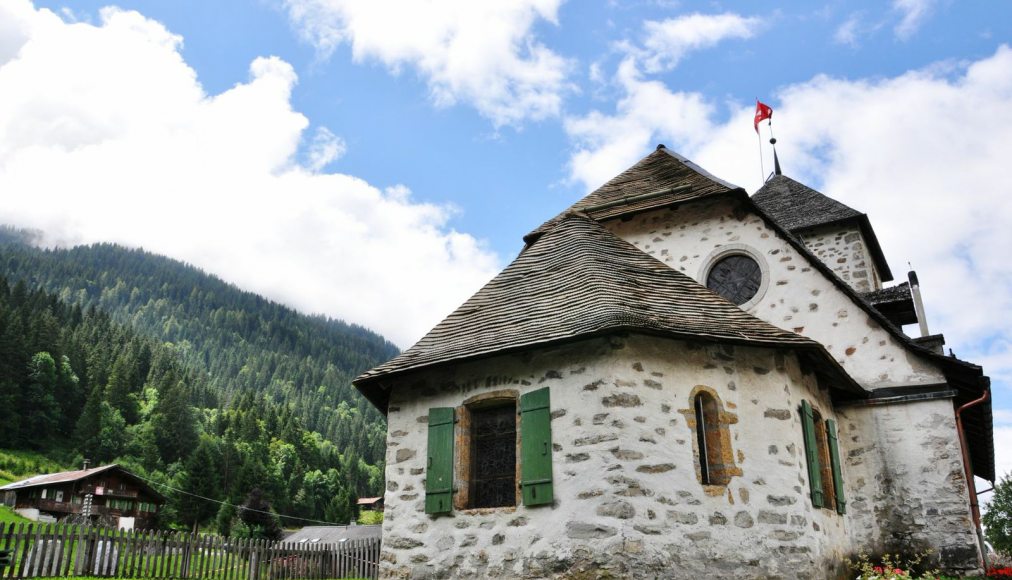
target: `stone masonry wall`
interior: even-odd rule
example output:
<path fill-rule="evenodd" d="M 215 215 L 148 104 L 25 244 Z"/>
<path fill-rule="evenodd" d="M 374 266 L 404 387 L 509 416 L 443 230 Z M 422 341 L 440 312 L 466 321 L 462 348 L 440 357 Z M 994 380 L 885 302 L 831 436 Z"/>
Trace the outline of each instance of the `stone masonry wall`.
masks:
<path fill-rule="evenodd" d="M 921 552 L 931 546 L 946 569 L 967 572 L 976 571 L 980 562 L 955 424 L 952 400 L 944 399 L 883 406 L 845 408 L 839 411 L 841 444 L 847 448 L 844 460 L 854 491 L 854 499 L 848 505 L 853 523 L 850 532 L 856 547 L 868 553 L 883 552 Z"/>
<path fill-rule="evenodd" d="M 762 578 L 825 578 L 843 572 L 842 559 L 851 554 L 849 517 L 811 506 L 798 406 L 806 398 L 827 418 L 835 416 L 827 394 L 791 353 L 756 348 L 709 345 L 635 335 L 624 337 L 598 338 L 526 354 L 505 355 L 418 374 L 393 385 L 388 418 L 387 488 L 381 575 L 388 578 L 513 577 Z M 428 408 L 458 405 L 469 397 L 494 390 L 513 389 L 521 393 L 547 386 L 551 388 L 553 459 L 555 503 L 550 506 L 457 510 L 448 516 L 433 517 L 424 513 Z M 694 389 L 706 388 L 719 399 L 728 422 L 733 466 L 741 471 L 725 486 L 704 486 L 699 481 L 691 405 Z M 846 466 L 847 493 L 853 495 L 849 474 Z"/>
<path fill-rule="evenodd" d="M 716 200 L 642 213 L 628 220 L 611 220 L 603 224 L 614 233 L 649 254 L 702 283 L 706 268 L 726 250 L 737 247 L 750 248 L 759 257 L 768 283 L 762 296 L 746 311 L 776 326 L 813 338 L 821 343 L 855 380 L 868 388 L 944 383 L 944 377 L 935 365 L 912 353 L 869 316 L 838 288 L 812 266 L 808 259 L 770 228 L 759 215 L 735 207 L 730 200 Z"/>
<path fill-rule="evenodd" d="M 846 282 L 858 292 L 866 292 L 881 289 L 881 281 L 859 227 L 852 224 L 844 226 L 834 225 L 817 228 L 798 234 L 808 249 L 833 270 Z"/>

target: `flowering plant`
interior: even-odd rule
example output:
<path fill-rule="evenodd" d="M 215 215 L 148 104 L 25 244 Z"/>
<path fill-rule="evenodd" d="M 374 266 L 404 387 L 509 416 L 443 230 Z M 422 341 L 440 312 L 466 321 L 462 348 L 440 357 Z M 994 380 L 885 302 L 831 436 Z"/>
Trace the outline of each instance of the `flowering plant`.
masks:
<path fill-rule="evenodd" d="M 993 568 L 987 571 L 987 578 L 1012 578 L 1012 567 L 1002 567 L 1000 568 Z"/>
<path fill-rule="evenodd" d="M 929 551 L 906 560 L 902 559 L 898 554 L 883 554 L 880 564 L 873 563 L 866 554 L 861 554 L 856 562 L 848 559 L 847 562 L 851 569 L 860 573 L 855 580 L 937 580 L 942 578 L 937 570 L 927 571 L 923 573 L 913 571 L 920 566 L 921 561 L 931 552 Z"/>

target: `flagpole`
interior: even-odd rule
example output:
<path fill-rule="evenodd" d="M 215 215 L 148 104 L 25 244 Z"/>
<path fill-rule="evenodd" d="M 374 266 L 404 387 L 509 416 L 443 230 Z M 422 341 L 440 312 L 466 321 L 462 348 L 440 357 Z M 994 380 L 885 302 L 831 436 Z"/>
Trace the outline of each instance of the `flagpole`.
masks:
<path fill-rule="evenodd" d="M 758 140 L 759 152 L 760 165 L 761 171 L 761 179 L 762 183 L 765 183 L 765 173 L 763 160 L 762 149 L 762 139 L 761 135 L 756 126 L 756 132 Z M 757 110 L 760 102 L 757 96 L 756 100 Z"/>

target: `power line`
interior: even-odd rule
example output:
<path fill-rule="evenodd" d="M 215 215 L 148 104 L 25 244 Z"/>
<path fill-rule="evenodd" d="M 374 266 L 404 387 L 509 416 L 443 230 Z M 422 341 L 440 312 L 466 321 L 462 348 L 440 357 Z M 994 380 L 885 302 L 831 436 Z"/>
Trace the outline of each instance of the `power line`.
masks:
<path fill-rule="evenodd" d="M 269 515 L 276 515 L 280 518 L 285 518 L 334 526 L 343 525 L 347 524 L 340 524 L 307 518 L 286 515 L 278 513 L 253 509 L 206 497 L 173 487 L 167 484 L 155 481 L 133 473 L 139 479 L 141 479 L 151 484 L 159 486 L 175 492 L 191 496 L 203 500 L 222 505 L 227 505 L 242 510 Z"/>

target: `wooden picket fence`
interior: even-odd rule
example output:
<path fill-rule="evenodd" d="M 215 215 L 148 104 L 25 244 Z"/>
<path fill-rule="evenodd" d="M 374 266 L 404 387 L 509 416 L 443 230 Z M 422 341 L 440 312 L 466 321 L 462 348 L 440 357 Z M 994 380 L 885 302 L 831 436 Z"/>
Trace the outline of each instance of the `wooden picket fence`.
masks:
<path fill-rule="evenodd" d="M 94 576 L 116 578 L 183 578 L 229 580 L 268 580 L 342 578 L 377 578 L 381 539 L 353 539 L 337 544 L 304 544 L 236 539 L 213 536 L 153 531 L 128 531 L 97 527 L 83 527 L 52 524 L 0 524 L 0 551 L 13 552 L 13 563 L 6 568 L 0 568 L 0 578 L 24 578 Z"/>

